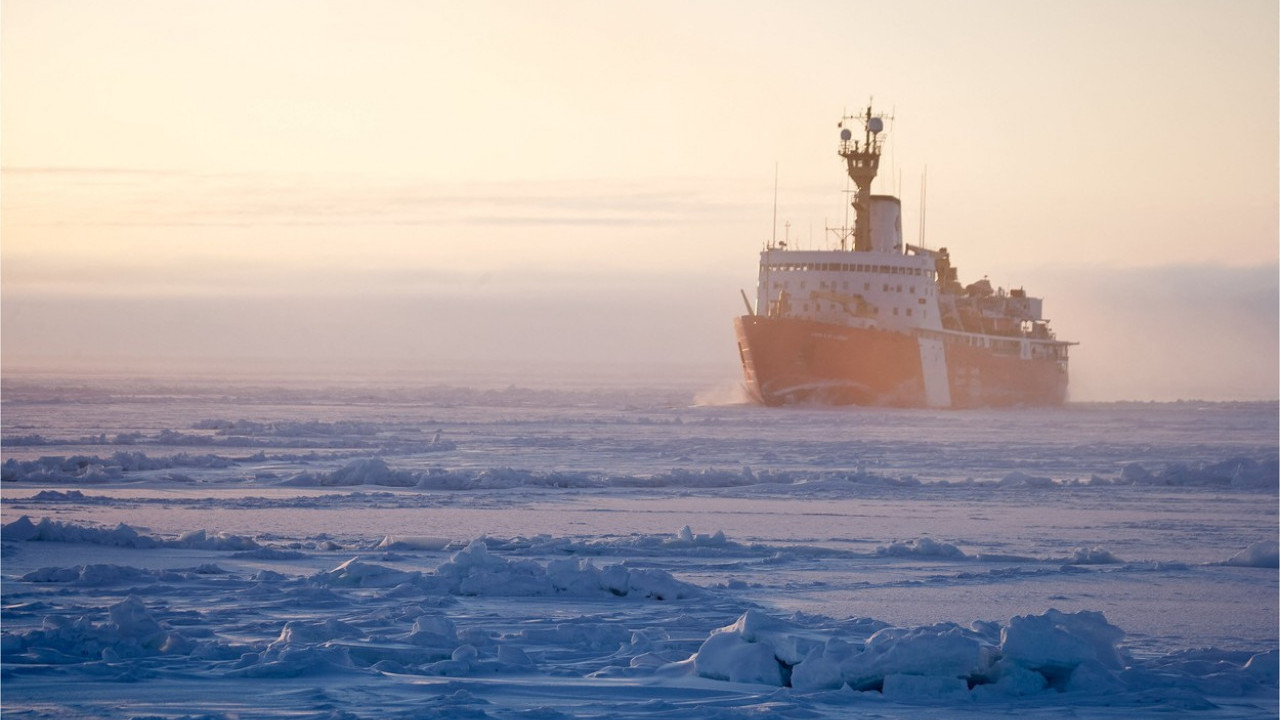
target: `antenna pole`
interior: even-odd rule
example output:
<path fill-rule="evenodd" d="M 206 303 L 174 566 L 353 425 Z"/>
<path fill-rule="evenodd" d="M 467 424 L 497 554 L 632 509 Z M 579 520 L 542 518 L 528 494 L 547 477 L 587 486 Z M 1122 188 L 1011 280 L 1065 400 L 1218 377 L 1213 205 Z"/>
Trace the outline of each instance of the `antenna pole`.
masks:
<path fill-rule="evenodd" d="M 927 194 L 927 166 L 926 164 L 922 177 L 919 234 L 920 234 L 919 243 L 921 247 L 927 247 L 925 241 Z"/>
<path fill-rule="evenodd" d="M 778 163 L 775 161 L 775 173 L 774 194 L 772 232 L 772 238 L 770 246 L 772 248 L 776 246 L 777 212 L 778 188 Z"/>
<path fill-rule="evenodd" d="M 850 234 L 849 214 L 849 210 L 852 206 L 850 199 L 853 193 L 849 189 L 851 180 L 846 177 L 845 204 L 845 211 L 844 222 L 842 227 L 841 248 L 845 250 L 846 241 Z"/>

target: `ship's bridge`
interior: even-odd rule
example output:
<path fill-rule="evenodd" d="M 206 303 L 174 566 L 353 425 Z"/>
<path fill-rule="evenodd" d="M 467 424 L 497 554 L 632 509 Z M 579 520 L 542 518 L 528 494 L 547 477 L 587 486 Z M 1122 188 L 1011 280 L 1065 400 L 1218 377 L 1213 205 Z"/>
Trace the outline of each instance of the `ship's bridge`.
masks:
<path fill-rule="evenodd" d="M 756 313 L 763 315 L 862 327 L 941 329 L 937 298 L 937 273 L 934 259 L 923 253 L 904 254 L 898 251 L 803 251 L 774 247 L 761 252 Z"/>

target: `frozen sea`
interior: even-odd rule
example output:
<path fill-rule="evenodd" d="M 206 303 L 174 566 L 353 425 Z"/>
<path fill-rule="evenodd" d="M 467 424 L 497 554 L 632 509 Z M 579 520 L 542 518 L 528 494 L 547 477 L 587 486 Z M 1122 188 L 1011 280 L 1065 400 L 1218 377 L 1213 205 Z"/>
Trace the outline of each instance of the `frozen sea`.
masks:
<path fill-rule="evenodd" d="M 958 411 L 801 407 L 769 409 L 738 402 L 731 387 L 653 386 L 543 388 L 341 383 L 151 380 L 6 376 L 2 400 L 3 648 L 1 711 L 11 718 L 711 718 L 1126 717 L 1275 718 L 1278 711 L 1278 409 L 1276 403 L 1069 404 L 1064 408 Z"/>

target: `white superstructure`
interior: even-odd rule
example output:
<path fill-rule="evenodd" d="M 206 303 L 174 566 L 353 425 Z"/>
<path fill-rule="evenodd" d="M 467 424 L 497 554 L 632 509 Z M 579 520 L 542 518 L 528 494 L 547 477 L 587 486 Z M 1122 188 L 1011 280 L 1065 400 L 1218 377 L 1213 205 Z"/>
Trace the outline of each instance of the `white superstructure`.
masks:
<path fill-rule="evenodd" d="M 926 254 L 905 254 L 900 252 L 796 251 L 775 248 L 762 251 L 756 312 L 769 316 L 811 320 L 841 325 L 905 330 L 911 328 L 942 329 L 937 296 L 937 275 L 934 258 Z"/>

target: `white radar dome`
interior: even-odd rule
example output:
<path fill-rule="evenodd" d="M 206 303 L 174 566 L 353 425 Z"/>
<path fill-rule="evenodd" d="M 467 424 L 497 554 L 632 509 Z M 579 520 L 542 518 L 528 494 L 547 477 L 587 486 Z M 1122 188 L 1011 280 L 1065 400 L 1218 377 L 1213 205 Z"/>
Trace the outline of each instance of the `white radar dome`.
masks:
<path fill-rule="evenodd" d="M 868 129 L 871 133 L 876 134 L 883 131 L 883 120 L 879 117 L 871 117 L 868 122 Z"/>
<path fill-rule="evenodd" d="M 842 141 L 848 141 L 851 139 L 852 135 L 851 131 L 846 128 L 841 130 L 840 137 Z"/>

